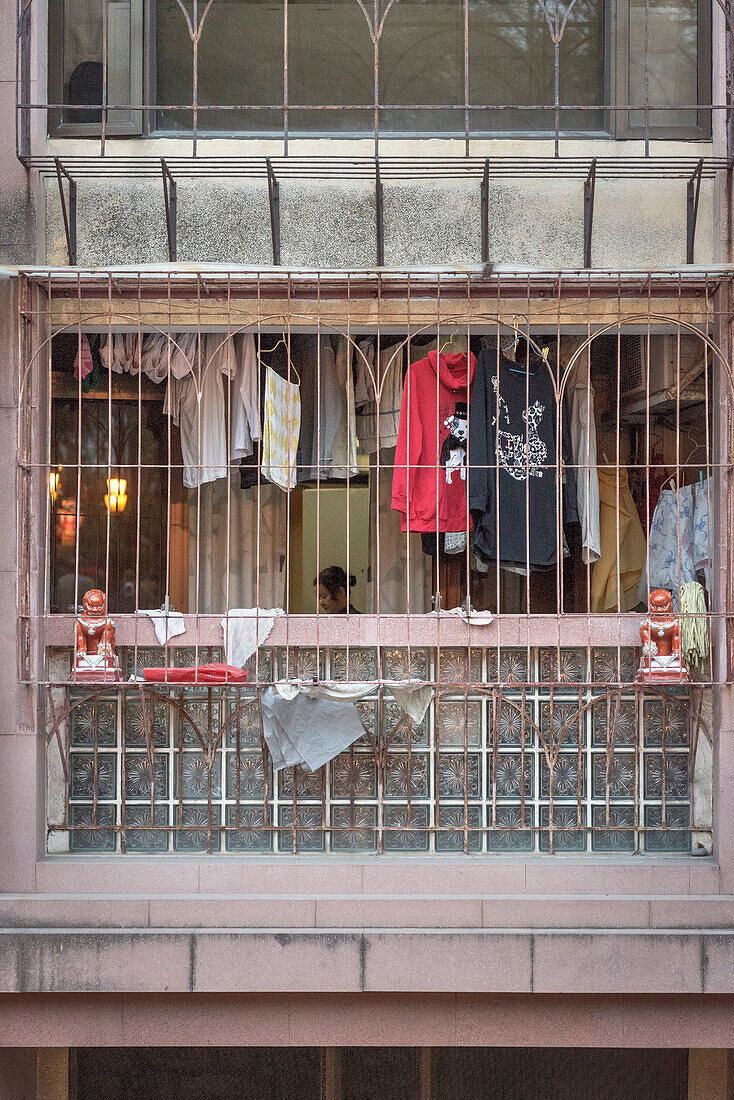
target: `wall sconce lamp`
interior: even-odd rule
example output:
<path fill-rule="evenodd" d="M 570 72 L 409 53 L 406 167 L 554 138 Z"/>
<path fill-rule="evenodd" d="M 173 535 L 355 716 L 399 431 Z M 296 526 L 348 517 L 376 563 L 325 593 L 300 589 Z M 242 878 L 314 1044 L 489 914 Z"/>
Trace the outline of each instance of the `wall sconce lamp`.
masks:
<path fill-rule="evenodd" d="M 104 495 L 104 500 L 107 510 L 112 514 L 118 514 L 124 511 L 127 501 L 126 487 L 127 483 L 125 478 L 109 478 L 107 482 L 108 493 Z"/>
<path fill-rule="evenodd" d="M 49 489 L 52 505 L 55 504 L 58 494 L 60 486 L 61 468 L 60 466 L 58 470 L 53 470 L 49 472 Z"/>

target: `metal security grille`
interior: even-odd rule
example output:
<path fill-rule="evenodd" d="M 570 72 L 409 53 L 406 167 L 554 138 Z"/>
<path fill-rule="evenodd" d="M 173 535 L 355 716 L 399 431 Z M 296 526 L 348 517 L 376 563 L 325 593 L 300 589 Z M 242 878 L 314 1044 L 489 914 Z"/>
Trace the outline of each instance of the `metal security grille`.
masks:
<path fill-rule="evenodd" d="M 729 370 L 726 354 L 730 282 L 720 274 L 567 276 L 556 274 L 312 274 L 113 272 L 31 272 L 20 278 L 19 678 L 38 685 L 47 719 L 49 850 L 141 852 L 539 852 L 650 853 L 692 851 L 710 845 L 714 713 L 721 686 L 731 681 L 731 577 L 716 548 L 731 541 Z M 531 362 L 556 380 L 557 453 L 532 461 L 556 485 L 555 564 L 549 571 L 478 569 L 469 523 L 460 554 L 427 554 L 416 533 L 403 532 L 389 500 L 397 459 L 381 442 L 387 371 L 401 354 L 405 371 L 431 351 L 462 342 L 473 353 L 512 359 L 527 388 L 523 412 L 530 413 Z M 340 461 L 337 481 L 318 457 L 313 475 L 285 490 L 259 476 L 243 490 L 240 461 L 229 462 L 216 480 L 183 490 L 182 476 L 203 468 L 181 452 L 181 431 L 166 412 L 174 355 L 190 337 L 188 375 L 200 397 L 211 361 L 229 337 L 252 337 L 260 363 L 282 342 L 286 377 L 298 379 L 301 402 L 350 382 L 326 371 L 327 360 L 370 363 L 374 388 L 367 396 L 378 439 L 375 451 Z M 638 684 L 639 628 L 651 587 L 642 576 L 628 586 L 625 531 L 633 522 L 646 532 L 656 514 L 655 485 L 679 499 L 696 487 L 709 508 L 699 575 L 706 606 L 679 616 L 695 624 L 704 650 L 686 683 Z M 262 695 L 283 682 L 294 686 L 370 684 L 356 703 L 365 733 L 324 767 L 274 770 L 263 732 Z M 249 662 L 247 684 L 171 686 L 137 681 L 144 667 L 191 668 L 224 658 L 222 621 L 231 629 L 233 607 L 251 607 L 255 626 L 279 603 L 283 610 Z M 119 684 L 80 684 L 73 679 L 75 609 L 87 587 L 100 587 L 116 625 L 122 679 Z M 573 471 L 578 482 L 610 479 L 601 563 L 607 562 L 605 598 L 600 601 L 596 563 L 582 559 L 583 527 L 563 523 L 561 506 Z M 577 365 L 576 386 L 596 398 L 596 459 L 586 443 L 562 463 L 566 383 Z M 335 563 L 360 574 L 361 613 L 326 614 L 311 579 Z M 129 364 L 82 379 L 80 349 L 100 338 Z M 638 340 L 646 385 L 642 411 L 624 390 L 625 346 Z M 162 646 L 146 613 L 170 599 L 182 616 L 184 633 Z M 682 512 L 668 532 L 670 588 L 682 579 L 688 538 Z M 423 720 L 410 719 L 393 688 L 412 681 L 431 692 Z M 673 385 L 653 393 L 649 378 L 673 355 Z M 145 374 L 146 336 L 158 337 L 158 381 Z M 231 418 L 234 405 L 232 378 L 221 382 Z M 320 447 L 322 406 L 316 403 L 314 439 Z M 501 463 L 491 454 L 485 467 L 498 479 Z M 437 454 L 428 472 L 445 476 Z M 642 557 L 650 569 L 652 534 Z"/>

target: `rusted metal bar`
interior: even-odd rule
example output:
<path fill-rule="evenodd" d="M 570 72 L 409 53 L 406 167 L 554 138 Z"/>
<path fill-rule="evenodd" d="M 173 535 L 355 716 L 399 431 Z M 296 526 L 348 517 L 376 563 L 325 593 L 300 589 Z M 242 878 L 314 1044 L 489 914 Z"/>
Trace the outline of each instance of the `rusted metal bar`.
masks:
<path fill-rule="evenodd" d="M 484 264 L 489 263 L 489 173 L 490 165 L 489 158 L 485 158 L 482 177 L 481 188 L 481 259 Z"/>
<path fill-rule="evenodd" d="M 16 115 L 15 119 L 16 143 L 19 158 L 24 161 L 31 156 L 31 110 L 25 105 L 32 103 L 31 88 L 31 0 L 18 0 L 17 35 L 18 48 L 17 73 L 15 95 Z M 22 105 L 19 107 L 19 97 Z"/>
<path fill-rule="evenodd" d="M 595 157 L 591 163 L 584 187 L 584 268 L 591 268 L 592 246 L 592 235 L 596 177 L 597 161 Z"/>
<path fill-rule="evenodd" d="M 383 187 L 381 179 L 380 158 L 376 156 L 374 161 L 375 167 L 375 199 L 376 221 L 376 259 L 378 268 L 384 266 L 384 214 Z"/>
<path fill-rule="evenodd" d="M 60 158 L 56 157 L 55 162 L 59 193 L 66 240 L 69 265 L 75 267 L 77 260 L 77 186 L 76 182 L 63 166 Z M 63 183 L 65 177 L 68 183 L 69 197 L 67 206 Z"/>
<path fill-rule="evenodd" d="M 177 258 L 177 184 L 168 167 L 165 158 L 161 158 L 161 164 L 164 196 L 169 262 L 174 263 Z"/>
<path fill-rule="evenodd" d="M 271 158 L 266 158 L 270 218 L 273 260 L 274 266 L 280 266 L 281 260 L 280 227 L 280 185 L 273 170 Z"/>
<path fill-rule="evenodd" d="M 699 159 L 698 163 L 692 175 L 687 182 L 687 213 L 686 264 L 694 264 L 695 238 L 699 205 L 700 193 L 703 170 L 703 159 Z"/>

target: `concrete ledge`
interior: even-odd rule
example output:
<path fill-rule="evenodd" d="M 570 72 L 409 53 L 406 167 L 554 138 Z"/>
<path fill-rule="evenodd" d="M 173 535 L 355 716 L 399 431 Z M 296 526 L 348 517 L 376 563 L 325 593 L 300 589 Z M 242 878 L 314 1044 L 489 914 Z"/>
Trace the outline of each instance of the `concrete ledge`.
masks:
<path fill-rule="evenodd" d="M 734 895 L 618 894 L 567 894 L 403 893 L 333 893 L 297 892 L 289 893 L 177 893 L 142 896 L 119 893 L 24 893 L 0 895 L 0 929 L 135 929 L 144 930 L 237 929 L 379 930 L 388 928 L 433 930 L 450 929 L 477 930 L 517 929 L 528 932 L 537 929 L 593 929 L 615 931 L 620 929 L 699 930 L 734 930 Z"/>
<path fill-rule="evenodd" d="M 0 993 L 106 992 L 289 993 L 456 993 L 685 994 L 734 992 L 734 931 L 652 929 L 484 930 L 358 929 L 189 929 L 176 931 L 128 928 L 115 931 L 52 929 L 0 930 Z"/>

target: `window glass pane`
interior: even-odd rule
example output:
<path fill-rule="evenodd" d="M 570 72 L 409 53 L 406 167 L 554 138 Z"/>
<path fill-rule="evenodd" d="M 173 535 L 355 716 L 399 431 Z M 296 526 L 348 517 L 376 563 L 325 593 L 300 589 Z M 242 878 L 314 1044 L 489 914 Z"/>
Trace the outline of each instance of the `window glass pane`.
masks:
<path fill-rule="evenodd" d="M 199 45 L 198 74 L 198 103 L 206 107 L 244 105 L 263 106 L 281 104 L 283 99 L 283 0 L 215 0 L 206 17 Z M 158 0 L 156 11 L 156 102 L 160 105 L 191 105 L 193 101 L 193 48 L 186 20 L 176 0 Z M 283 128 L 282 111 L 203 110 L 198 117 L 198 130 L 272 132 Z M 161 130 L 192 130 L 192 111 L 158 111 L 157 124 Z M 204 9 L 204 4 L 199 4 L 199 18 Z"/>
<path fill-rule="evenodd" d="M 698 0 L 650 0 L 648 29 L 647 33 L 649 65 L 649 103 L 670 108 L 686 104 L 696 104 L 698 100 Z M 629 51 L 629 72 L 630 104 L 645 105 L 645 0 L 630 0 Z M 664 111 L 651 111 L 649 117 L 651 126 L 695 126 L 697 112 L 669 109 Z M 634 112 L 629 120 L 634 128 L 645 126 L 643 112 Z"/>
<path fill-rule="evenodd" d="M 554 48 L 549 27 L 538 0 L 494 0 L 491 4 L 470 0 L 469 89 L 471 102 L 477 105 L 538 107 L 554 103 Z M 569 16 L 560 45 L 559 56 L 560 102 L 565 104 L 601 106 L 604 96 L 604 0 L 577 0 Z M 478 131 L 526 130 L 551 131 L 554 127 L 554 111 L 537 109 L 473 112 L 472 129 Z M 562 112 L 561 127 L 568 130 L 601 130 L 603 125 L 603 111 Z M 568 4 L 558 4 L 561 21 Z M 551 15 L 555 15 L 555 3 L 546 6 Z"/>
<path fill-rule="evenodd" d="M 374 82 L 373 47 L 366 18 L 356 0 L 297 0 L 289 5 L 289 97 L 292 104 L 363 105 L 368 108 L 374 101 Z M 367 131 L 373 126 L 372 110 L 297 111 L 290 117 L 289 126 L 293 131 L 308 132 L 328 131 L 343 132 Z M 375 5 L 371 1 L 365 6 L 372 17 Z"/>
<path fill-rule="evenodd" d="M 103 8 L 98 0 L 64 0 L 62 30 L 62 102 L 68 106 L 62 111 L 62 122 L 72 124 L 88 123 L 101 124 L 101 111 L 91 105 L 103 103 Z M 127 104 L 132 102 L 131 81 L 131 60 L 133 11 L 131 0 L 108 0 L 108 104 Z M 108 125 L 113 126 L 130 120 L 130 111 L 113 112 L 108 113 Z"/>
<path fill-rule="evenodd" d="M 375 16 L 373 2 L 362 7 L 354 0 L 291 0 L 288 6 L 288 68 L 289 132 L 370 132 L 374 123 L 374 51 L 371 34 Z M 395 0 L 391 7 L 381 0 L 378 8 L 379 52 L 380 131 L 385 132 L 456 132 L 464 129 L 464 0 Z M 469 97 L 475 104 L 511 105 L 553 103 L 554 53 L 549 29 L 537 0 L 469 0 Z M 283 0 L 215 0 L 205 22 L 199 49 L 199 103 L 278 105 L 283 101 Z M 561 43 L 560 85 L 562 102 L 595 106 L 602 103 L 604 82 L 604 0 L 576 0 Z M 176 0 L 159 0 L 157 7 L 157 97 L 160 104 L 191 104 L 193 51 L 185 20 Z M 282 128 L 282 113 L 274 111 L 206 111 L 199 115 L 199 130 L 273 132 Z M 553 113 L 548 111 L 487 111 L 472 113 L 472 127 L 480 130 L 553 130 Z M 601 129 L 602 111 L 584 111 L 561 119 L 565 129 Z M 158 126 L 163 129 L 191 129 L 191 110 L 158 113 Z M 248 42 L 247 51 L 232 51 L 232 41 Z M 307 109 L 333 105 L 340 110 Z"/>

